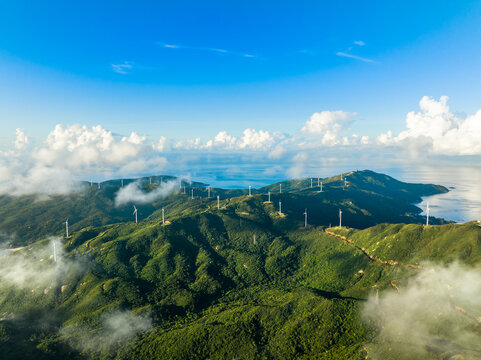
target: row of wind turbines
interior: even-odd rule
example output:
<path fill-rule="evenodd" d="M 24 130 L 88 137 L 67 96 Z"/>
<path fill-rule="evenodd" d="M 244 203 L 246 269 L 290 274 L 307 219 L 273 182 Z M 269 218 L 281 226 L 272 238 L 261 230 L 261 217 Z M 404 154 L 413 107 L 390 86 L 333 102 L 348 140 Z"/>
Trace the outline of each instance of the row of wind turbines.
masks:
<path fill-rule="evenodd" d="M 426 209 L 426 226 L 430 225 L 429 224 L 430 209 L 429 202 L 427 202 Z M 322 182 L 318 176 L 317 181 L 317 186 L 320 192 L 324 192 L 323 181 Z M 308 218 L 307 207 L 303 213 L 304 217 L 304 227 L 308 228 Z M 133 204 L 133 215 L 135 219 L 135 223 L 138 223 L 138 211 L 137 207 Z M 343 189 L 348 185 L 347 177 L 340 173 L 340 179 L 344 182 Z M 68 219 L 65 221 L 66 237 L 69 237 L 69 225 Z M 342 211 L 343 210 L 339 209 L 339 228 L 342 228 Z M 283 216 L 282 211 L 282 203 L 279 199 L 279 210 L 278 212 L 279 216 Z M 165 212 L 164 208 L 161 209 L 162 215 L 162 224 L 165 224 Z M 220 209 L 220 197 L 221 196 L 217 195 L 217 209 Z M 250 184 L 248 187 L 248 195 L 252 197 L 252 188 Z M 314 178 L 310 178 L 310 188 L 314 188 Z M 207 197 L 210 198 L 211 196 L 211 188 L 209 186 L 206 191 L 208 192 Z M 185 185 L 183 186 L 181 181 L 180 188 L 183 189 L 183 193 L 186 194 L 186 189 Z M 267 202 L 271 203 L 271 191 L 268 191 L 268 200 Z M 279 183 L 279 194 L 282 194 L 282 183 Z M 194 188 L 191 188 L 191 199 L 194 199 Z M 149 177 L 149 184 L 152 184 L 152 177 Z M 123 179 L 121 179 L 121 187 L 125 186 L 124 185 Z M 160 182 L 161 186 L 163 183 L 163 177 L 161 177 Z M 98 183 L 98 188 L 100 188 L 100 183 Z M 93 184 L 91 181 L 91 187 Z"/>

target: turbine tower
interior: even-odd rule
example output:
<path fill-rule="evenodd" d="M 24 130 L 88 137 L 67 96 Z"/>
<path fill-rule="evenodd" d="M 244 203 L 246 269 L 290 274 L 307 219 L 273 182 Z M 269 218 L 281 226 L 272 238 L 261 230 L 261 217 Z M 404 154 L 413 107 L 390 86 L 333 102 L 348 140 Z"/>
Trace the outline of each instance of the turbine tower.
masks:
<path fill-rule="evenodd" d="M 138 214 L 137 214 L 138 212 L 136 207 L 134 204 L 133 208 L 134 206 L 134 210 L 133 215 L 135 215 L 135 222 L 138 223 Z"/>
<path fill-rule="evenodd" d="M 192 187 L 191 192 L 191 199 L 194 199 L 194 190 Z"/>
<path fill-rule="evenodd" d="M 305 220 L 305 225 L 304 223 L 306 229 L 307 227 L 307 209 L 306 207 L 304 214 Z"/>
<path fill-rule="evenodd" d="M 313 180 L 311 177 L 310 182 L 310 188 L 314 187 L 313 186 Z"/>
<path fill-rule="evenodd" d="M 343 210 L 339 209 L 339 227 L 342 228 L 342 211 Z"/>
<path fill-rule="evenodd" d="M 164 208 L 162 208 L 162 224 L 165 224 L 165 215 Z"/>
<path fill-rule="evenodd" d="M 186 188 L 184 185 L 183 189 L 183 193 L 186 194 Z"/>
<path fill-rule="evenodd" d="M 220 197 L 221 196 L 217 195 L 217 209 L 220 209 Z"/>
<path fill-rule="evenodd" d="M 282 193 L 282 184 L 279 184 L 279 193 Z"/>
<path fill-rule="evenodd" d="M 319 187 L 320 185 L 320 179 L 318 176 L 317 181 L 318 179 L 317 184 Z"/>
<path fill-rule="evenodd" d="M 54 240 L 53 245 L 53 256 L 54 262 L 57 262 L 56 246 L 56 243 Z"/>
<path fill-rule="evenodd" d="M 279 216 L 283 216 L 282 215 L 281 200 L 280 202 L 279 200 Z"/>
<path fill-rule="evenodd" d="M 429 224 L 429 216 L 430 212 L 429 201 L 427 202 L 426 211 L 426 226 L 430 225 Z"/>
<path fill-rule="evenodd" d="M 321 180 L 320 185 L 320 192 L 323 192 L 323 183 Z"/>
<path fill-rule="evenodd" d="M 208 187 L 208 198 L 210 198 L 210 187 Z"/>
<path fill-rule="evenodd" d="M 65 223 L 66 227 L 66 236 L 68 239 L 69 235 L 69 229 L 68 218 Z"/>
<path fill-rule="evenodd" d="M 271 200 L 271 193 L 269 190 L 268 195 L 268 201 L 270 204 Z"/>
<path fill-rule="evenodd" d="M 249 185 L 249 196 L 251 196 L 251 185 Z"/>
<path fill-rule="evenodd" d="M 98 189 L 100 189 L 101 188 L 100 181 L 98 184 Z"/>

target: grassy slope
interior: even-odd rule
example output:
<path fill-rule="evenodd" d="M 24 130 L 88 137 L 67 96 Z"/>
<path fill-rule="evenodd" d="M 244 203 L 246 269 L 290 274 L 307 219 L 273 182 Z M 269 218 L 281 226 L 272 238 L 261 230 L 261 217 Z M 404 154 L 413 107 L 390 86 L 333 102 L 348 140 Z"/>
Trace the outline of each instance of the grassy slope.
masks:
<path fill-rule="evenodd" d="M 380 225 L 364 230 L 328 229 L 352 240 L 352 245 L 317 228 L 301 229 L 302 218 L 286 210 L 287 217 L 278 217 L 274 203 L 264 203 L 264 195 L 232 197 L 221 202 L 221 210 L 216 210 L 216 202 L 211 200 L 185 200 L 166 204 L 171 224 L 162 226 L 155 212 L 140 224 L 127 223 L 88 227 L 76 232 L 65 242 L 66 257 L 81 264 L 81 271 L 64 273 L 59 280 L 19 290 L 5 284 L 0 285 L 0 314 L 7 318 L 0 322 L 0 355 L 4 358 L 19 358 L 91 357 L 200 359 L 249 358 L 276 358 L 363 359 L 363 343 L 375 334 L 359 320 L 359 308 L 372 289 L 390 287 L 391 282 L 415 270 L 371 260 L 360 248 L 382 259 L 414 264 L 428 258 L 447 260 L 459 257 L 470 263 L 479 263 L 478 241 L 481 229 L 475 224 L 432 226 L 426 229 L 419 225 Z M 150 313 L 154 323 L 154 330 L 126 343 L 113 353 L 101 348 L 98 353 L 80 353 L 69 346 L 75 342 L 75 335 L 58 336 L 58 328 L 87 324 L 94 329 L 99 328 L 101 314 L 116 308 L 132 309 L 138 313 Z M 303 188 L 282 196 L 286 199 L 302 199 Z M 52 265 L 50 260 L 38 263 L 39 270 Z M 18 256 L 31 250 L 27 248 L 14 255 Z M 49 313 L 38 322 L 39 314 Z M 29 248 L 41 247 L 40 241 Z M 46 295 L 42 292 L 44 288 L 51 289 Z M 61 285 L 67 285 L 65 291 L 60 291 Z M 8 318 L 13 312 L 15 319 Z"/>

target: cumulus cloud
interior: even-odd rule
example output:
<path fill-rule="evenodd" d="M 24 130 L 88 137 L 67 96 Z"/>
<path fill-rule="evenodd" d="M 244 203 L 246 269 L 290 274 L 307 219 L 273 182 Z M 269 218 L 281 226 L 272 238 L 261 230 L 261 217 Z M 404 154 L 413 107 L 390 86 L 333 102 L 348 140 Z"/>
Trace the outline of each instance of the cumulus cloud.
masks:
<path fill-rule="evenodd" d="M 115 198 L 115 205 L 118 206 L 124 205 L 128 203 L 141 204 L 151 203 L 158 200 L 163 199 L 169 196 L 180 189 L 180 180 L 176 180 L 172 181 L 164 182 L 155 189 L 149 192 L 144 192 L 139 182 L 133 182 L 122 188 L 116 193 Z"/>
<path fill-rule="evenodd" d="M 17 129 L 16 138 L 13 149 L 0 153 L 0 194 L 18 195 L 41 194 L 53 195 L 57 194 L 62 195 L 81 190 L 78 181 L 82 179 L 89 174 L 104 175 L 102 174 L 136 175 L 148 169 L 152 171 L 159 171 L 167 165 L 167 160 L 158 154 L 162 147 L 160 143 L 148 145 L 146 136 L 133 132 L 126 136 L 117 136 L 101 126 L 88 127 L 84 125 L 74 125 L 68 126 L 58 125 L 48 135 L 44 142 L 39 146 L 27 149 L 28 139 L 22 130 Z"/>
<path fill-rule="evenodd" d="M 395 136 L 389 131 L 377 137 L 377 143 L 385 145 L 399 145 L 417 152 L 426 151 L 434 154 L 447 155 L 481 155 L 481 143 L 479 140 L 481 137 L 481 110 L 478 110 L 475 114 L 462 118 L 455 116 L 449 109 L 447 96 L 442 96 L 438 101 L 428 96 L 424 96 L 419 103 L 421 111 L 417 112 L 409 112 L 406 117 L 406 129 Z"/>
<path fill-rule="evenodd" d="M 26 135 L 22 129 L 18 128 L 16 130 L 16 139 L 14 143 L 14 145 L 17 150 L 21 150 L 25 148 L 28 145 L 29 141 L 28 137 Z"/>
<path fill-rule="evenodd" d="M 344 142 L 341 133 L 345 126 L 351 123 L 353 117 L 357 115 L 356 113 L 352 113 L 339 110 L 335 111 L 325 111 L 314 113 L 301 129 L 302 132 L 313 135 L 318 135 L 321 144 L 330 146 L 342 144 Z"/>
<path fill-rule="evenodd" d="M 219 132 L 215 137 L 204 142 L 199 138 L 192 139 L 177 142 L 173 148 L 187 150 L 246 150 L 265 151 L 270 149 L 275 144 L 286 137 L 283 134 L 262 130 L 248 128 L 243 131 L 243 135 L 239 138 L 231 135 L 224 131 Z"/>
<path fill-rule="evenodd" d="M 468 267 L 455 263 L 446 267 L 429 264 L 424 264 L 424 268 L 404 285 L 399 284 L 399 291 L 388 291 L 377 296 L 372 296 L 365 305 L 363 313 L 365 319 L 378 327 L 379 334 L 372 343 L 368 345 L 369 358 L 378 359 L 392 358 L 401 359 L 427 359 L 434 353 L 441 358 L 478 358 L 481 353 L 481 336 L 479 330 L 481 323 L 481 304 L 478 300 L 481 296 L 481 269 Z"/>

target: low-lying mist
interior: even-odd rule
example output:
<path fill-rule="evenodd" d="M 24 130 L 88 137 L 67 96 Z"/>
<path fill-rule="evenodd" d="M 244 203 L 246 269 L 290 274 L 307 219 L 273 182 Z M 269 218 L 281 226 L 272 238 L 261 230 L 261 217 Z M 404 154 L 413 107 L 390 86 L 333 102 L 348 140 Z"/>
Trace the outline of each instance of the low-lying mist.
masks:
<path fill-rule="evenodd" d="M 421 271 L 407 280 L 405 285 L 399 285 L 399 292 L 391 290 L 370 298 L 363 309 L 363 318 L 378 329 L 378 333 L 373 342 L 368 345 L 369 358 L 382 360 L 387 359 L 469 359 L 481 359 L 481 270 L 456 263 L 446 266 L 424 264 Z"/>
<path fill-rule="evenodd" d="M 80 263 L 65 257 L 62 245 L 62 239 L 58 237 L 51 237 L 48 241 L 41 245 L 15 249 L 14 251 L 4 250 L 0 256 L 0 280 L 3 285 L 10 285 L 20 289 L 28 289 L 43 288 L 58 285 L 61 280 L 69 276 L 76 275 L 81 271 L 82 267 Z"/>
<path fill-rule="evenodd" d="M 88 325 L 76 323 L 72 325 L 64 327 L 60 330 L 60 334 L 63 339 L 69 343 L 69 345 L 81 352 L 92 353 L 107 353 L 112 351 L 127 341 L 130 340 L 138 334 L 152 329 L 152 323 L 149 314 L 136 314 L 127 310 L 116 310 L 103 314 L 100 319 L 99 324 L 95 325 Z"/>
<path fill-rule="evenodd" d="M 175 192 L 179 191 L 180 181 L 179 179 L 171 181 L 165 182 L 161 184 L 155 189 L 149 192 L 143 192 L 140 182 L 133 182 L 122 188 L 116 193 L 115 200 L 115 205 L 120 206 L 124 205 L 128 203 L 143 204 L 151 203 L 158 200 L 163 199 L 169 196 Z"/>

